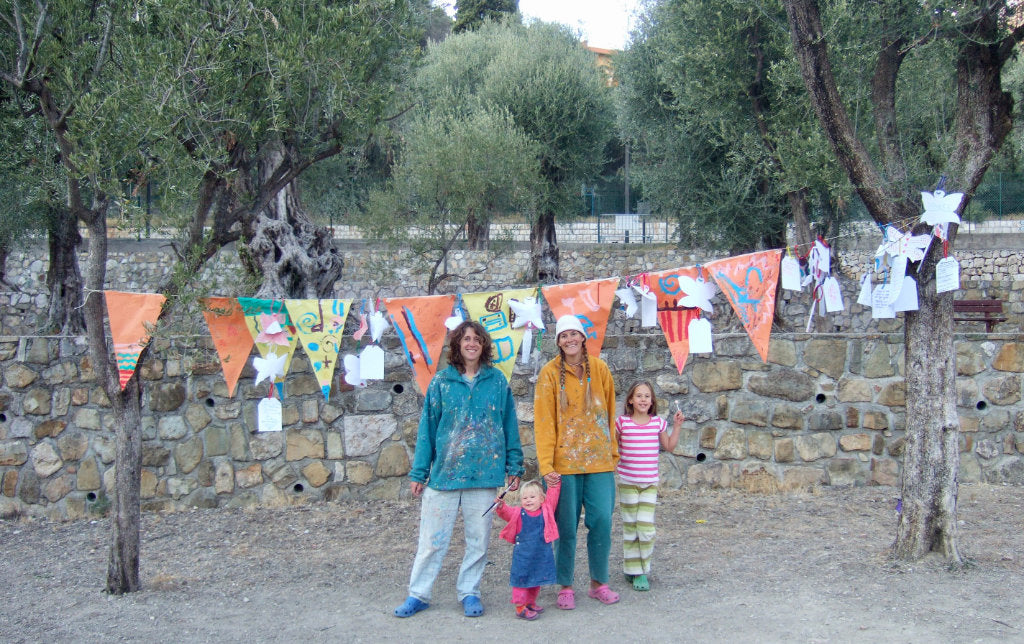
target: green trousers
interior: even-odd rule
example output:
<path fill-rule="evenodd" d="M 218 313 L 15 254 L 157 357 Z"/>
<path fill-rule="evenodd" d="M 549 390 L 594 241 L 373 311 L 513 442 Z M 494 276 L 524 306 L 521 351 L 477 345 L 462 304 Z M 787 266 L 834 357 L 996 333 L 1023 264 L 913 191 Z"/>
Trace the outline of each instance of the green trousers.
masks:
<path fill-rule="evenodd" d="M 555 514 L 559 535 L 555 549 L 557 584 L 564 586 L 574 586 L 575 555 L 581 510 L 585 510 L 584 523 L 587 529 L 587 550 L 590 578 L 602 584 L 607 583 L 609 578 L 609 563 L 612 535 L 612 518 L 615 501 L 615 480 L 612 472 L 562 475 L 560 496 Z"/>

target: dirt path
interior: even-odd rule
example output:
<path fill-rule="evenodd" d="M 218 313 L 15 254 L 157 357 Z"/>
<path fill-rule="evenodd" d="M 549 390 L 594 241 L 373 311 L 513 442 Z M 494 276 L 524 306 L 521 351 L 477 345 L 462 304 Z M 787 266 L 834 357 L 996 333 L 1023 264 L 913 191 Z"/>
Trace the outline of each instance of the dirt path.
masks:
<path fill-rule="evenodd" d="M 960 496 L 961 544 L 972 565 L 953 572 L 933 560 L 910 566 L 893 563 L 888 553 L 894 530 L 893 488 L 838 489 L 793 496 L 761 496 L 732 491 L 683 491 L 663 494 L 657 516 L 658 538 L 650 593 L 634 593 L 616 572 L 611 583 L 624 597 L 618 605 L 604 606 L 578 592 L 575 612 L 550 609 L 533 624 L 515 619 L 507 602 L 510 546 L 494 535 L 482 595 L 488 614 L 478 619 L 464 618 L 455 597 L 454 578 L 462 548 L 454 547 L 436 585 L 431 609 L 406 620 L 395 619 L 390 611 L 403 600 L 414 549 L 419 506 L 414 502 L 328 504 L 285 509 L 209 510 L 143 517 L 142 577 L 145 590 L 118 599 L 102 593 L 109 525 L 106 520 L 57 524 L 31 520 L 0 521 L 0 642 L 186 642 L 489 641 L 510 636 L 529 641 L 972 642 L 1024 642 L 1024 488 L 963 485 Z M 553 606 L 555 590 L 544 590 L 540 603 Z M 576 578 L 586 581 L 582 547 Z M 621 552 L 613 548 L 613 571 Z"/>

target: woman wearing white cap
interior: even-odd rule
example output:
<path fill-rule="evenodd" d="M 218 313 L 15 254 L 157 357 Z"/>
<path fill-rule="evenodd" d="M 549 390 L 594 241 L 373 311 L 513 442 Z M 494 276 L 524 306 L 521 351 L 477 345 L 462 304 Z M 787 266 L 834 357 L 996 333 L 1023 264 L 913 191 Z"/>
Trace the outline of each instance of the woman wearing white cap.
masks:
<path fill-rule="evenodd" d="M 539 471 L 549 484 L 561 479 L 561 494 L 555 514 L 559 535 L 555 553 L 558 584 L 562 586 L 557 603 L 559 609 L 575 609 L 573 584 L 577 530 L 582 509 L 585 509 L 590 587 L 588 595 L 606 604 L 616 603 L 620 597 L 608 587 L 612 524 L 615 498 L 614 470 L 619 457 L 618 446 L 614 436 L 615 401 L 614 384 L 609 368 L 600 358 L 588 355 L 583 325 L 575 315 L 564 315 L 557 320 L 555 335 L 560 354 L 541 368 L 535 391 L 535 438 Z"/>

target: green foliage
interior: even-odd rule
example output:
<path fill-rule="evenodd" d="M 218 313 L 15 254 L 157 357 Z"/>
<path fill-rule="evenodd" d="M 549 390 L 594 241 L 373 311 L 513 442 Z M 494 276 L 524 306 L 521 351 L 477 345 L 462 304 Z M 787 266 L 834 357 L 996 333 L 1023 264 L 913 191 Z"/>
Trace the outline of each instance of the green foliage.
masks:
<path fill-rule="evenodd" d="M 506 110 L 517 128 L 540 147 L 539 157 L 544 182 L 537 209 L 563 216 L 574 212 L 578 207 L 580 181 L 593 181 L 602 168 L 604 146 L 612 135 L 614 113 L 611 93 L 608 89 L 591 53 L 582 48 L 571 33 L 563 27 L 538 22 L 530 25 L 486 23 L 475 31 L 459 34 L 431 47 L 422 67 L 416 75 L 414 91 L 427 109 L 443 109 L 455 112 L 474 110 L 478 104 L 489 110 Z"/>
<path fill-rule="evenodd" d="M 515 14 L 518 10 L 518 0 L 456 0 L 456 18 L 452 30 L 456 34 L 477 29 L 486 21 L 499 21 Z"/>
<path fill-rule="evenodd" d="M 621 129 L 634 145 L 635 173 L 654 212 L 680 218 L 681 243 L 747 250 L 778 234 L 790 216 L 787 191 L 836 186 L 841 179 L 827 153 L 790 54 L 782 9 L 777 3 L 712 2 L 708 0 L 665 0 L 651 5 L 641 19 L 631 47 L 616 59 L 616 74 L 620 81 Z"/>
<path fill-rule="evenodd" d="M 779 0 L 751 3 L 740 0 L 661 0 L 650 5 L 642 17 L 631 48 L 615 61 L 621 85 L 621 128 L 634 142 L 635 173 L 654 211 L 681 218 L 684 231 L 699 231 L 701 237 L 681 240 L 699 244 L 709 237 L 725 248 L 754 247 L 792 217 L 786 194 L 799 191 L 812 196 L 824 195 L 811 212 L 812 222 L 836 213 L 841 218 L 852 216 L 853 190 L 823 136 L 792 53 L 785 13 Z M 955 93 L 950 90 L 953 49 L 940 39 L 923 48 L 910 48 L 908 43 L 925 37 L 932 26 L 927 13 L 895 0 L 866 3 L 826 2 L 832 65 L 855 128 L 871 149 L 878 147 L 873 135 L 875 125 L 870 90 L 875 57 L 885 39 L 909 38 L 898 89 L 897 126 L 902 135 L 908 181 L 922 188 L 932 186 L 951 151 Z M 885 180 L 901 180 L 881 168 Z"/>
<path fill-rule="evenodd" d="M 456 240 L 460 239 L 471 222 L 485 223 L 498 213 L 532 213 L 535 209 L 540 185 L 539 146 L 518 129 L 507 112 L 482 105 L 468 112 L 443 106 L 416 114 L 404 130 L 404 149 L 387 188 L 372 192 L 362 224 L 371 236 L 409 246 L 424 262 L 423 269 L 431 273 L 431 293 L 442 278 L 436 274 L 439 265 Z"/>

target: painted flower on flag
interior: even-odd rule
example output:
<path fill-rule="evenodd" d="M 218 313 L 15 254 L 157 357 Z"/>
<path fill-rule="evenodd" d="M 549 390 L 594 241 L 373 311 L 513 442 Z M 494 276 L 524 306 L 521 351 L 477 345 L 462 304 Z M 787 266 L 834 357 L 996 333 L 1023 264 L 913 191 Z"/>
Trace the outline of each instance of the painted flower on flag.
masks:
<path fill-rule="evenodd" d="M 260 314 L 260 326 L 261 330 L 254 340 L 258 343 L 274 344 L 284 346 L 289 346 L 290 342 L 289 336 L 282 324 L 285 318 L 282 314 L 274 313 L 270 314 Z"/>

